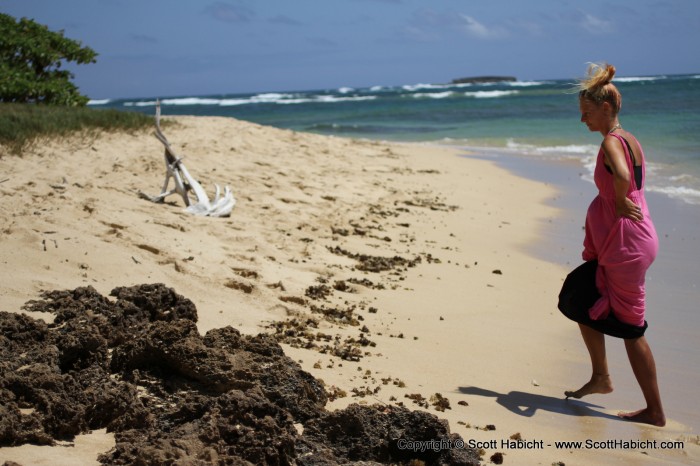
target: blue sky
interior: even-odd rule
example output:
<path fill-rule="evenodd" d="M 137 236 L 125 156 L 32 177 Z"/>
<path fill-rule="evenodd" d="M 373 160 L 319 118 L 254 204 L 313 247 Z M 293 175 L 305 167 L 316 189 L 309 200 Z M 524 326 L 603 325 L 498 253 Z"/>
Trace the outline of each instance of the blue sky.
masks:
<path fill-rule="evenodd" d="M 619 76 L 700 73 L 700 56 L 695 49 L 700 43 L 700 0 L 683 0 L 313 0 L 0 0 L 0 11 L 16 17 L 29 17 L 87 45 L 99 53 L 97 64 L 72 67 L 81 91 L 94 99 L 128 97 L 176 96 L 296 90 L 446 82 L 458 77 L 491 74 L 516 76 L 520 79 L 573 79 L 583 74 L 588 61 L 609 61 L 617 67 Z"/>

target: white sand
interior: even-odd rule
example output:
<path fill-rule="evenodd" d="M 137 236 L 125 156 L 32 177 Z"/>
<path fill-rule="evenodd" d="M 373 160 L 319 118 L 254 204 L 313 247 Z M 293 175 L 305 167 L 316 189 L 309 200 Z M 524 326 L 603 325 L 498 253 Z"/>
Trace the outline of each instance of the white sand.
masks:
<path fill-rule="evenodd" d="M 333 282 L 354 277 L 385 284 L 385 291 L 353 285 L 356 293 L 335 292 L 326 305 L 356 305 L 375 347 L 366 348 L 371 354 L 357 363 L 284 345 L 286 353 L 317 377 L 349 394 L 328 405 L 330 409 L 354 402 L 403 403 L 412 409 L 421 409 L 404 395 L 445 395 L 452 408 L 444 412 L 429 411 L 449 420 L 451 429 L 468 441 L 497 442 L 497 448 L 485 448 L 484 463 L 496 450 L 505 453 L 505 464 L 677 464 L 697 464 L 700 458 L 697 434 L 671 419 L 663 430 L 613 419 L 618 407 L 606 407 L 604 395 L 581 401 L 563 401 L 563 391 L 585 383 L 586 354 L 575 327 L 556 310 L 556 296 L 566 270 L 527 255 L 525 245 L 546 238 L 548 222 L 556 221 L 557 212 L 543 202 L 557 193 L 543 184 L 518 178 L 485 161 L 460 156 L 456 150 L 417 144 L 389 144 L 318 136 L 270 128 L 225 118 L 177 117 L 164 131 L 192 174 L 212 193 L 214 183 L 231 185 L 238 202 L 229 219 L 199 218 L 184 212 L 182 203 L 174 196 L 161 206 L 137 198 L 138 190 L 156 195 L 163 181 L 162 145 L 149 133 L 105 135 L 47 142 L 19 157 L 6 155 L 0 158 L 0 187 L 0 310 L 20 312 L 22 304 L 38 297 L 41 291 L 91 285 L 104 295 L 117 286 L 162 282 L 193 301 L 199 310 L 199 331 L 230 325 L 250 334 L 266 331 L 266 324 L 309 309 L 278 298 L 300 296 L 321 277 Z M 11 460 L 24 464 L 86 464 L 85 447 L 97 454 L 110 447 L 109 433 L 77 438 L 75 448 L 26 446 L 0 449 L 0 461 Z M 331 253 L 327 246 L 378 256 L 422 257 L 422 262 L 399 276 L 352 271 L 354 260 Z M 686 440 L 684 449 L 556 449 L 553 442 L 588 439 L 596 441 Z M 524 440 L 543 441 L 543 449 L 507 450 L 500 443 L 518 432 Z M 359 328 L 322 323 L 325 333 L 358 337 Z M 352 389 L 377 389 L 376 395 L 352 397 Z M 347 228 L 349 236 L 332 233 L 332 228 Z M 269 286 L 281 282 L 285 290 Z M 620 406 L 624 411 L 642 406 Z M 351 234 L 357 228 L 366 234 Z"/>

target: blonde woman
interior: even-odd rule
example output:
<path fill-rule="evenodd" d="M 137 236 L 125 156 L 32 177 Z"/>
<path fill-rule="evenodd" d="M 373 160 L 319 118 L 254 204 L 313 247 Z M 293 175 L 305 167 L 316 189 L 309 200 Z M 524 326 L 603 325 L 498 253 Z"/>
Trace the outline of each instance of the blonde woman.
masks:
<path fill-rule="evenodd" d="M 631 366 L 643 393 L 647 406 L 639 411 L 619 413 L 620 418 L 664 427 L 666 420 L 659 392 L 655 363 L 649 344 L 644 336 L 647 326 L 645 318 L 645 273 L 657 255 L 658 240 L 644 196 L 645 170 L 645 158 L 641 145 L 633 135 L 622 127 L 619 118 L 622 101 L 620 92 L 612 82 L 615 72 L 614 66 L 592 64 L 579 86 L 579 102 L 582 122 L 592 131 L 602 134 L 603 141 L 597 157 L 594 179 L 599 192 L 589 207 L 586 218 L 583 261 L 597 261 L 595 272 L 595 287 L 597 291 L 592 307 L 577 317 L 568 316 L 577 321 L 591 360 L 592 372 L 590 380 L 577 390 L 564 392 L 567 397 L 579 398 L 591 394 L 605 394 L 614 391 L 608 368 L 605 345 L 605 334 L 623 339 Z"/>

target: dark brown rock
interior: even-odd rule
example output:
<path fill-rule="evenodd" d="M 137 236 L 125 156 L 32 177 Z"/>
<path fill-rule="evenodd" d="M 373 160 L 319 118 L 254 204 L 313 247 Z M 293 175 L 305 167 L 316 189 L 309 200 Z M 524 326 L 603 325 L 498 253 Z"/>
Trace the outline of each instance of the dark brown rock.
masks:
<path fill-rule="evenodd" d="M 253 465 L 262 464 L 346 464 L 353 461 L 406 463 L 415 460 L 431 464 L 477 464 L 475 451 L 458 449 L 417 453 L 397 448 L 398 439 L 426 440 L 460 439 L 450 434 L 446 423 L 429 414 L 391 407 L 352 407 L 331 413 L 323 409 L 328 398 L 322 384 L 287 357 L 272 335 L 247 336 L 230 327 L 212 330 L 202 337 L 196 329 L 197 312 L 193 303 L 160 284 L 114 289 L 111 300 L 90 287 L 44 293 L 41 300 L 28 302 L 25 309 L 55 314 L 54 324 L 47 324 L 23 315 L 0 312 L 0 445 L 52 444 L 57 440 L 70 440 L 77 434 L 103 428 L 115 434 L 116 447 L 100 456 L 101 463 L 114 465 L 209 464 Z M 303 424 L 305 433 L 300 434 L 294 424 Z"/>
<path fill-rule="evenodd" d="M 372 461 L 381 463 L 404 464 L 421 461 L 429 465 L 479 465 L 479 455 L 473 450 L 446 447 L 455 444 L 460 437 L 450 433 L 447 423 L 433 415 L 422 411 L 412 411 L 402 407 L 381 405 L 367 406 L 353 404 L 342 410 L 328 412 L 306 424 L 301 442 L 296 445 L 301 454 L 298 460 L 299 464 L 307 465 L 326 464 L 341 464 L 347 461 Z M 401 441 L 442 443 L 446 448 L 428 448 L 423 451 L 404 448 Z"/>

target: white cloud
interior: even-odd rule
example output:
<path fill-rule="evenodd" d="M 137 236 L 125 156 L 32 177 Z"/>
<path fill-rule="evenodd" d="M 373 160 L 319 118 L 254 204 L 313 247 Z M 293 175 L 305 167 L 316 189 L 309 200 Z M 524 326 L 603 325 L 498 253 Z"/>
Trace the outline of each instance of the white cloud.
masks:
<path fill-rule="evenodd" d="M 480 22 L 473 17 L 453 10 L 445 11 L 438 11 L 428 8 L 422 8 L 413 12 L 407 24 L 402 27 L 399 32 L 402 37 L 413 40 L 425 42 L 442 40 L 453 34 L 467 35 L 480 40 L 490 40 L 504 38 L 510 35 L 508 30 L 501 26 L 490 27 Z"/>
<path fill-rule="evenodd" d="M 582 17 L 579 23 L 586 31 L 596 34 L 603 33 L 605 34 L 614 32 L 613 22 L 611 21 L 601 19 L 594 16 L 588 13 L 582 12 Z"/>
<path fill-rule="evenodd" d="M 461 22 L 461 28 L 468 34 L 479 39 L 495 39 L 504 37 L 508 35 L 508 33 L 505 29 L 498 27 L 488 27 L 470 16 L 464 14 L 460 14 Z"/>

